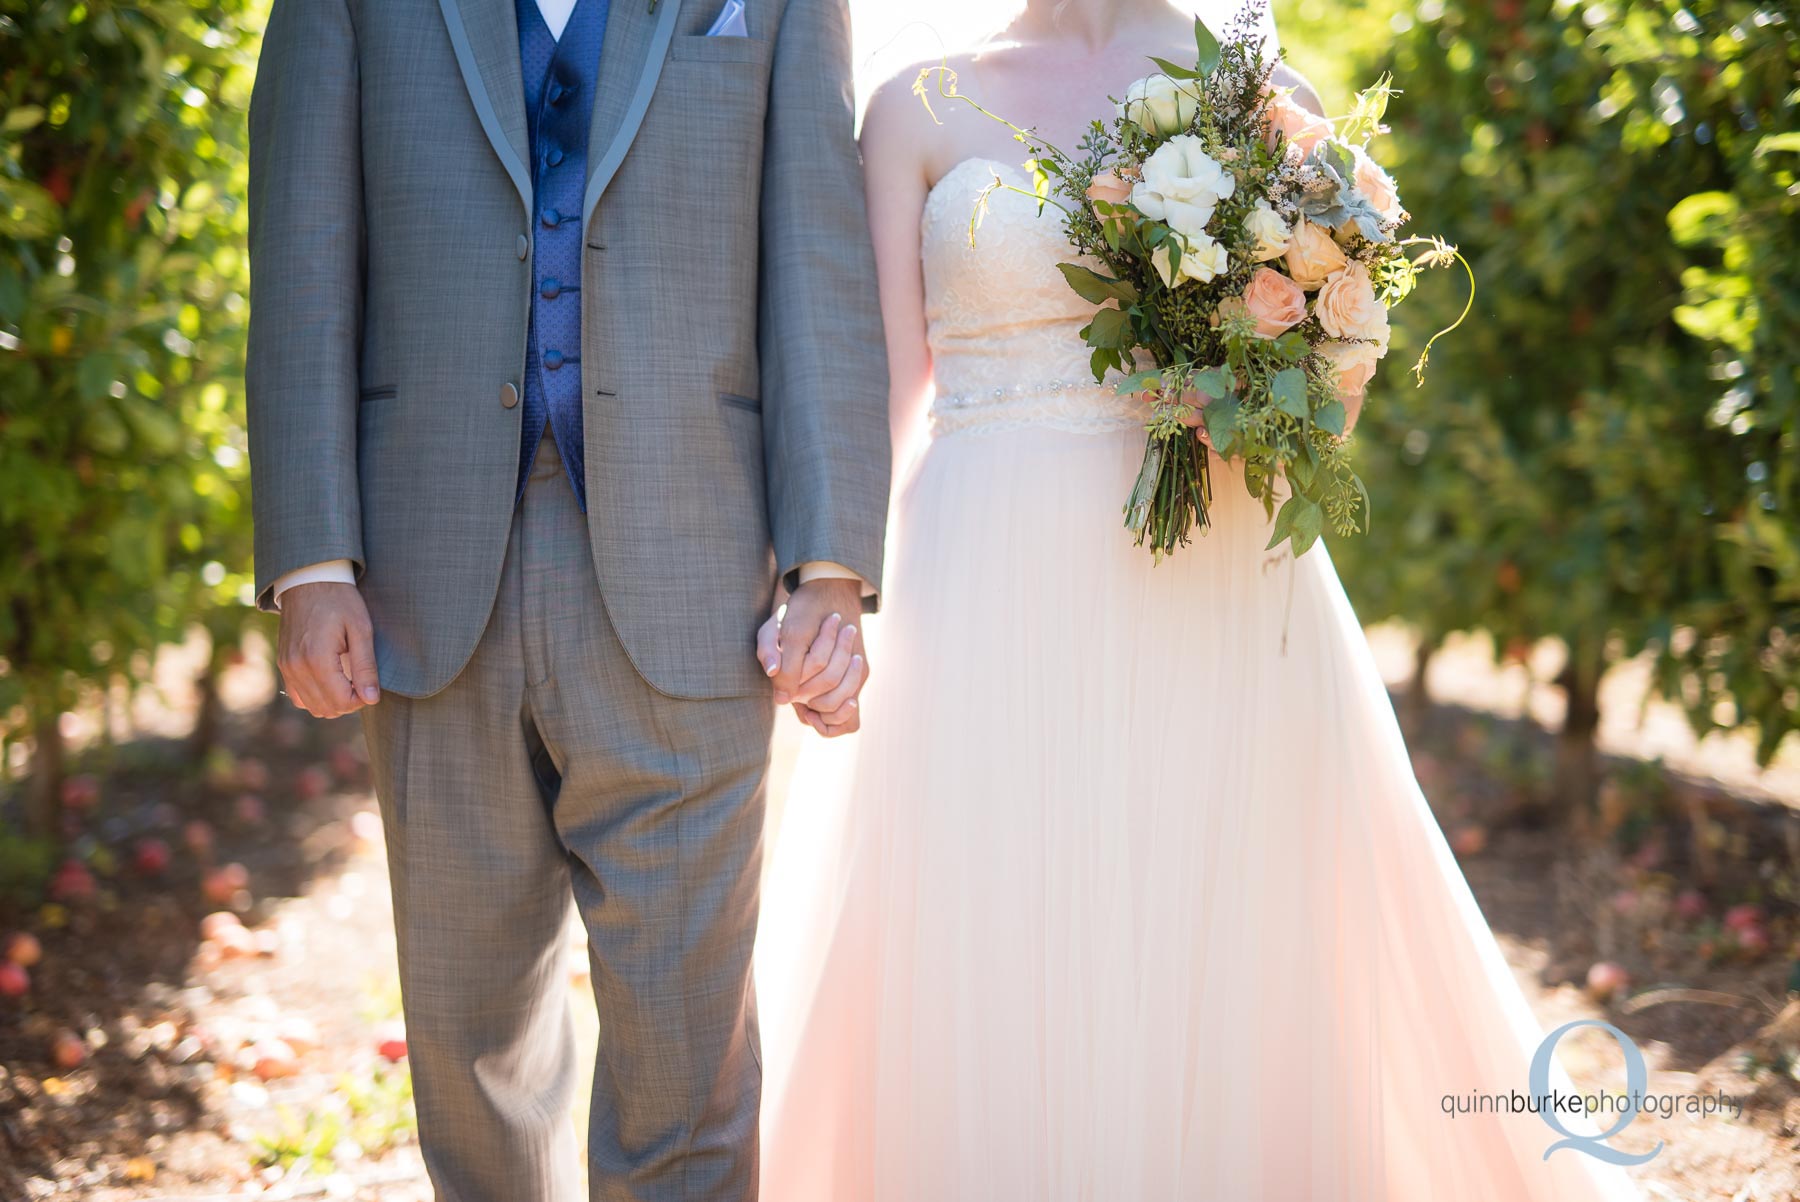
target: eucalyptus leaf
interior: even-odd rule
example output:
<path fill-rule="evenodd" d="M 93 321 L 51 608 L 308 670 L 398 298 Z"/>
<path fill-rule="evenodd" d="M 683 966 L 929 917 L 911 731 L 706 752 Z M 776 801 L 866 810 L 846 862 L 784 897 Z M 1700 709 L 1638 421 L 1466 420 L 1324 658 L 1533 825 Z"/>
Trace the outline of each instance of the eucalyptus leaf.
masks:
<path fill-rule="evenodd" d="M 1271 396 L 1278 410 L 1300 420 L 1305 421 L 1311 414 L 1307 399 L 1307 378 L 1305 372 L 1298 368 L 1288 368 L 1276 373 L 1271 382 Z"/>
<path fill-rule="evenodd" d="M 1195 18 L 1195 36 L 1197 51 L 1196 69 L 1203 75 L 1211 75 L 1218 67 L 1222 58 L 1222 50 L 1218 40 L 1201 19 Z"/>
<path fill-rule="evenodd" d="M 1139 298 L 1138 289 L 1128 281 L 1106 276 L 1080 264 L 1064 262 L 1056 265 L 1073 290 L 1085 300 L 1095 304 L 1102 304 L 1109 300 L 1116 300 L 1128 304 L 1136 302 Z"/>

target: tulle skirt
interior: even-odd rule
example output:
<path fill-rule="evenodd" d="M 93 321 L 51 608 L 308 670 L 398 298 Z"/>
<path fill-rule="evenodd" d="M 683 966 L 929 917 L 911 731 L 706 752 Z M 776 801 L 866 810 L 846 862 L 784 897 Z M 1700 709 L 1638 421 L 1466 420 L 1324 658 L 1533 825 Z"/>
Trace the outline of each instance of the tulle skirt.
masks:
<path fill-rule="evenodd" d="M 796 771 L 768 872 L 756 967 L 765 1069 L 762 1196 L 768 1202 L 1361 1202 L 1574 1202 L 1637 1197 L 1623 1173 L 1570 1149 L 1543 1159 L 1556 1134 L 1536 1115 L 1447 1115 L 1446 1096 L 1528 1091 L 1528 1062 L 1541 1035 L 1416 785 L 1388 697 L 1325 549 L 1265 551 L 1271 520 L 1216 459 L 1213 530 L 1159 565 L 1121 529 L 1121 508 L 1142 457 L 1142 432 L 1079 433 L 1033 428 L 957 434 L 933 440 L 896 498 L 886 612 L 868 630 L 873 668 L 859 737 L 810 745 Z"/>

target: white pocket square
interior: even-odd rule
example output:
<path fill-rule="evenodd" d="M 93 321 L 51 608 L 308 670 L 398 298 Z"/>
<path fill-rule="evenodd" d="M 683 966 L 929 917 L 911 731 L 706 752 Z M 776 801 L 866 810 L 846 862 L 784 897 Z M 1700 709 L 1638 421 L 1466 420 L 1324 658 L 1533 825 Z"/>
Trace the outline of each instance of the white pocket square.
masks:
<path fill-rule="evenodd" d="M 712 26 L 707 30 L 706 37 L 747 37 L 748 33 L 744 14 L 744 0 L 727 0 Z"/>

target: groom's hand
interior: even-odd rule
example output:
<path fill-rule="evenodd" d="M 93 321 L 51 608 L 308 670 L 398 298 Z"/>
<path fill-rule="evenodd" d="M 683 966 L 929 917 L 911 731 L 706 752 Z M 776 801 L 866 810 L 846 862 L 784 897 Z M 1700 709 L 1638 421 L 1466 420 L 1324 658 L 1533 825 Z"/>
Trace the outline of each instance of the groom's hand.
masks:
<path fill-rule="evenodd" d="M 777 704 L 793 704 L 800 719 L 826 738 L 855 732 L 861 725 L 857 699 L 869 673 L 860 631 L 853 622 L 861 607 L 861 582 L 851 579 L 819 578 L 801 585 L 759 634 L 758 657 L 771 679 Z"/>
<path fill-rule="evenodd" d="M 380 693 L 372 639 L 372 627 L 362 595 L 355 585 L 335 582 L 316 582 L 296 585 L 284 591 L 280 599 L 281 615 L 277 662 L 288 692 L 294 703 L 318 718 L 334 718 L 379 701 Z"/>

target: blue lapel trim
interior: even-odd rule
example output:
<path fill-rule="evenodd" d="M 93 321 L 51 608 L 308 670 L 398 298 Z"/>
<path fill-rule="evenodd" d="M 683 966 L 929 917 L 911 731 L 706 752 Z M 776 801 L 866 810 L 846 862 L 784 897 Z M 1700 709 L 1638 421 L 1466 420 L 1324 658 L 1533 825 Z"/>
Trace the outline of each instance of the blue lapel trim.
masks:
<path fill-rule="evenodd" d="M 683 0 L 657 0 L 657 21 L 645 52 L 640 76 L 618 120 L 606 149 L 598 158 L 590 155 L 589 176 L 584 198 L 582 224 L 584 239 L 592 212 L 618 169 L 636 136 L 663 68 Z M 637 0 L 623 0 L 612 7 L 606 39 L 608 47 L 624 44 L 620 39 L 628 37 L 635 24 Z M 602 90 L 606 87 L 605 72 L 614 67 L 613 56 L 603 52 Z M 597 111 L 594 116 L 594 134 L 602 133 L 601 122 L 609 115 Z"/>
<path fill-rule="evenodd" d="M 511 3 L 506 0 L 438 0 L 464 83 L 486 136 L 515 185 L 528 216 L 532 210 L 532 181 L 525 160 L 528 137 L 524 110 L 522 71 L 519 55 L 517 20 Z M 485 72 L 465 26 L 464 9 L 483 34 L 480 44 L 489 51 Z M 503 97 L 504 116 L 496 107 L 495 95 Z M 486 80 L 491 73 L 492 87 Z"/>

